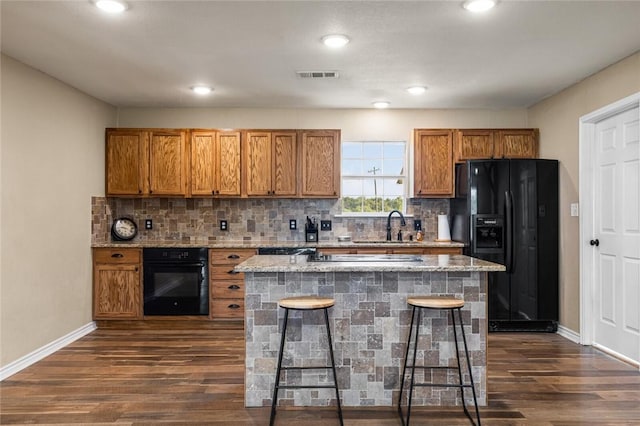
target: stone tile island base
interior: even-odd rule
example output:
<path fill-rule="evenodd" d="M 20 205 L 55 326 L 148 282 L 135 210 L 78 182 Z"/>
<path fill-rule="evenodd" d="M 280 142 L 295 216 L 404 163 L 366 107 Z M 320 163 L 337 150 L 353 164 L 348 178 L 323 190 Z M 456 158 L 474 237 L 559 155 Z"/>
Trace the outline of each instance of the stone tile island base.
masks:
<path fill-rule="evenodd" d="M 284 297 L 304 295 L 319 295 L 335 298 L 335 306 L 329 310 L 341 399 L 343 406 L 390 406 L 396 404 L 399 392 L 400 378 L 411 314 L 406 301 L 408 295 L 453 295 L 464 298 L 466 303 L 462 312 L 470 353 L 479 405 L 486 405 L 486 341 L 487 327 L 486 296 L 487 272 L 436 272 L 418 271 L 396 272 L 246 272 L 246 352 L 245 407 L 270 406 L 284 311 L 278 307 L 278 300 Z M 326 334 L 321 310 L 315 311 L 290 311 L 283 365 L 296 366 L 329 365 Z M 455 366 L 456 360 L 453 333 L 449 311 L 424 310 L 417 365 L 425 363 Z M 335 405 L 333 389 L 280 390 L 280 404 L 298 406 L 320 406 Z M 453 388 L 415 388 L 414 405 L 460 405 L 460 390 Z M 299 370 L 283 373 L 286 384 L 307 384 L 330 383 L 330 372 L 326 370 Z M 433 373 L 416 372 L 416 382 L 436 380 L 457 383 L 457 373 L 453 370 L 439 370 Z M 468 401 L 472 404 L 471 392 L 466 392 Z"/>

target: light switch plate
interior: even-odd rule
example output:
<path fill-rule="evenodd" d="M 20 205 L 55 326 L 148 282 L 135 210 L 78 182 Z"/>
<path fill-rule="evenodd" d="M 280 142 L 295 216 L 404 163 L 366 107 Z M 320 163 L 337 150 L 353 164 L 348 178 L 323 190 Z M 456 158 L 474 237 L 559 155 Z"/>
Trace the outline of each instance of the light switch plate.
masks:
<path fill-rule="evenodd" d="M 577 203 L 572 203 L 571 206 L 571 216 L 574 217 L 578 217 L 579 215 L 579 204 Z"/>
<path fill-rule="evenodd" d="M 321 220 L 320 223 L 320 229 L 323 231 L 331 231 L 332 229 L 332 224 L 331 220 Z"/>
<path fill-rule="evenodd" d="M 225 231 L 229 230 L 228 229 L 228 225 L 227 220 L 220 220 L 220 230 Z"/>
<path fill-rule="evenodd" d="M 153 229 L 152 219 L 146 219 L 145 222 L 145 228 L 146 230 L 150 230 Z"/>
<path fill-rule="evenodd" d="M 297 221 L 294 219 L 290 219 L 289 222 L 289 229 L 292 230 L 296 230 L 297 228 Z"/>

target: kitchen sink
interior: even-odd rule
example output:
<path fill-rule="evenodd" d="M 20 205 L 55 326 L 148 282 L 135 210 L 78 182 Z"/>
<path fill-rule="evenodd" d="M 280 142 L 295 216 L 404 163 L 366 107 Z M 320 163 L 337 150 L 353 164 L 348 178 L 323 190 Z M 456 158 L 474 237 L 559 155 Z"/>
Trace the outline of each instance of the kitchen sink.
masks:
<path fill-rule="evenodd" d="M 416 255 L 400 254 L 334 254 L 332 255 L 309 255 L 308 261 L 313 262 L 421 262 L 423 261 L 421 257 Z"/>

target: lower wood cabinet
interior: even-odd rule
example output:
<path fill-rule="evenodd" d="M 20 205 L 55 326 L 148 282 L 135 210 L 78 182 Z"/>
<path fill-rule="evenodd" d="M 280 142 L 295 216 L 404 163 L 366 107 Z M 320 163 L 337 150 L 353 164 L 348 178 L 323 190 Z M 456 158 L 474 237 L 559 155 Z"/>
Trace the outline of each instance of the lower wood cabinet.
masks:
<path fill-rule="evenodd" d="M 210 318 L 215 319 L 244 319 L 244 303 L 245 287 L 244 274 L 232 270 L 236 265 L 256 254 L 256 249 L 209 249 L 210 310 Z"/>
<path fill-rule="evenodd" d="M 106 319 L 119 320 L 142 319 L 142 308 L 141 297 L 142 289 L 141 284 L 142 256 L 141 249 L 93 248 L 93 319 L 98 320 Z"/>

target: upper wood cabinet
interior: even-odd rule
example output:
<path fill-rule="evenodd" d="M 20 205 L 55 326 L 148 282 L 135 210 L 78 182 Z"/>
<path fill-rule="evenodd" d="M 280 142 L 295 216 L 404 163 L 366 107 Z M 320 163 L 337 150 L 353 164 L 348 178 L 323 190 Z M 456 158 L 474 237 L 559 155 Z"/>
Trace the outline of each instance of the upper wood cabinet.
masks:
<path fill-rule="evenodd" d="M 340 196 L 340 130 L 310 130 L 301 132 L 302 182 L 301 195 L 304 197 L 317 197 L 336 198 Z"/>
<path fill-rule="evenodd" d="M 182 130 L 156 129 L 107 129 L 106 142 L 106 192 L 108 196 L 144 195 L 165 196 L 186 195 L 187 185 L 187 171 L 188 163 L 186 146 L 187 142 L 186 131 Z"/>
<path fill-rule="evenodd" d="M 114 196 L 141 195 L 148 192 L 148 133 L 140 130 L 125 130 L 107 129 L 106 134 L 106 194 Z"/>
<path fill-rule="evenodd" d="M 537 158 L 538 154 L 538 129 L 460 129 L 456 131 L 455 146 L 456 162 L 462 162 L 466 160 L 483 159 L 516 158 Z"/>
<path fill-rule="evenodd" d="M 538 144 L 539 134 L 538 129 L 502 129 L 496 131 L 496 158 L 538 158 Z"/>
<path fill-rule="evenodd" d="M 188 161 L 186 146 L 186 131 L 178 130 L 151 130 L 149 140 L 149 194 L 159 196 L 182 195 L 186 195 L 188 171 L 187 173 Z"/>
<path fill-rule="evenodd" d="M 414 129 L 414 197 L 452 197 L 454 192 L 453 161 L 453 149 L 454 131 L 450 129 Z"/>
<path fill-rule="evenodd" d="M 193 130 L 191 134 L 191 175 L 190 194 L 196 196 L 240 196 L 240 146 L 241 140 L 239 131 L 223 131 Z"/>
<path fill-rule="evenodd" d="M 295 131 L 246 131 L 244 142 L 244 156 L 243 165 L 245 180 L 246 196 L 295 196 L 297 192 L 296 166 L 297 150 L 297 136 Z"/>

